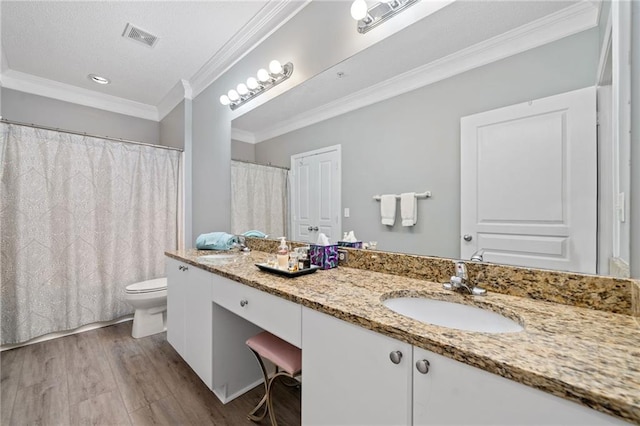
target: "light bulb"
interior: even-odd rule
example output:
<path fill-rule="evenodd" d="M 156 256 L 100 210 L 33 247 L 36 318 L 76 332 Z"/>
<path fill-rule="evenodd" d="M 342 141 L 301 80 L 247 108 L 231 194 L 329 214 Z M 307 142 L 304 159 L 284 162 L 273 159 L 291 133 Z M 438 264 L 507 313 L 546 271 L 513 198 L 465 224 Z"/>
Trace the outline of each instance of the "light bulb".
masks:
<path fill-rule="evenodd" d="M 352 3 L 351 8 L 351 16 L 356 20 L 360 20 L 366 17 L 368 12 L 368 10 L 367 5 L 365 0 L 356 0 Z"/>
<path fill-rule="evenodd" d="M 228 93 L 228 98 L 232 101 L 237 101 L 240 97 L 237 91 L 233 89 L 231 89 Z"/>
<path fill-rule="evenodd" d="M 230 100 L 228 96 L 227 95 L 224 95 L 220 96 L 220 103 L 225 106 L 230 104 Z"/>
<path fill-rule="evenodd" d="M 267 82 L 270 78 L 269 74 L 266 69 L 260 69 L 257 73 L 257 77 L 259 81 L 263 82 Z"/>
<path fill-rule="evenodd" d="M 248 88 L 248 89 L 253 90 L 257 89 L 259 86 L 259 84 L 255 77 L 249 77 L 247 80 L 246 84 Z"/>
<path fill-rule="evenodd" d="M 240 83 L 237 87 L 237 91 L 239 94 L 240 95 L 244 95 L 248 93 L 249 91 L 247 87 L 244 83 Z"/>
<path fill-rule="evenodd" d="M 269 71 L 273 74 L 279 74 L 281 73 L 283 69 L 282 66 L 278 60 L 272 60 L 269 64 Z"/>

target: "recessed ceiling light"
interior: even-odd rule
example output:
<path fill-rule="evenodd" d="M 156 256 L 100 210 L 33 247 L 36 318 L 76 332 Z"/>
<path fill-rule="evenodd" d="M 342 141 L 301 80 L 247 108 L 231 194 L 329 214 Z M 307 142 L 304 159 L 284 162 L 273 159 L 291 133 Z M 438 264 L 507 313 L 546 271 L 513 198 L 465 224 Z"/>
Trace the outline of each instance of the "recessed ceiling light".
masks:
<path fill-rule="evenodd" d="M 94 83 L 105 85 L 110 83 L 110 80 L 104 77 L 93 74 L 89 74 L 88 77 L 91 81 L 96 82 Z"/>

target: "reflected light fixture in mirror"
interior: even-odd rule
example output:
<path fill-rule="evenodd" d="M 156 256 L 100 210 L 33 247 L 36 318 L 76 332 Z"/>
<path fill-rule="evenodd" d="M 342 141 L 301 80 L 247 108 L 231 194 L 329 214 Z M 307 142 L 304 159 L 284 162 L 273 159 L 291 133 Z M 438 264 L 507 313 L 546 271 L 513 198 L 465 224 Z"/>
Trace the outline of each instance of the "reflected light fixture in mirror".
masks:
<path fill-rule="evenodd" d="M 239 83 L 235 89 L 231 89 L 228 93 L 220 96 L 220 103 L 234 110 L 243 104 L 281 83 L 290 77 L 293 71 L 293 64 L 290 62 L 283 65 L 278 60 L 272 60 L 269 64 L 269 70 L 263 69 L 258 70 L 256 77 L 249 77 L 245 83 Z"/>
<path fill-rule="evenodd" d="M 352 3 L 351 10 L 351 14 L 354 19 L 358 21 L 357 28 L 358 32 L 363 34 L 385 21 L 399 13 L 410 6 L 418 2 L 418 0 L 384 0 L 367 9 L 366 0 L 356 0 Z"/>

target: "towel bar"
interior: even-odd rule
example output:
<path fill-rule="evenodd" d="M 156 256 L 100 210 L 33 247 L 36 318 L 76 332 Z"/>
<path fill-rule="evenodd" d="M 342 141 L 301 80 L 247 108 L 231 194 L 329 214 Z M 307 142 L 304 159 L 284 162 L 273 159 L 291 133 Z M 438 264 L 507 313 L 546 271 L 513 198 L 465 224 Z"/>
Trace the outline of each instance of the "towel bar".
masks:
<path fill-rule="evenodd" d="M 431 196 L 431 191 L 426 191 L 422 193 L 417 193 L 416 192 L 415 197 L 419 199 L 423 199 L 430 198 Z M 381 200 L 381 196 L 380 195 L 377 195 L 373 196 L 373 198 L 374 200 L 379 201 Z M 402 197 L 399 195 L 395 195 L 396 199 L 400 199 Z"/>

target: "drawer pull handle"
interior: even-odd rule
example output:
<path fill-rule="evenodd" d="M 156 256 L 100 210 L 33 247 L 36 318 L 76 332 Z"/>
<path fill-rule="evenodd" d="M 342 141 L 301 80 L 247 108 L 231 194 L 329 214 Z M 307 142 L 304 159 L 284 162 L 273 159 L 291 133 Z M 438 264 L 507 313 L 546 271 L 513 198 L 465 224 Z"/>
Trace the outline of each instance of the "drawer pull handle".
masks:
<path fill-rule="evenodd" d="M 402 356 L 403 356 L 401 351 L 392 351 L 389 356 L 391 361 L 395 364 L 399 364 L 401 362 Z"/>
<path fill-rule="evenodd" d="M 243 300 L 240 301 L 240 306 L 242 307 L 246 307 L 244 306 L 248 305 L 248 301 L 243 299 Z"/>
<path fill-rule="evenodd" d="M 428 360 L 424 359 L 423 359 L 416 362 L 416 367 L 419 372 L 423 374 L 427 374 L 429 371 L 430 364 Z"/>

